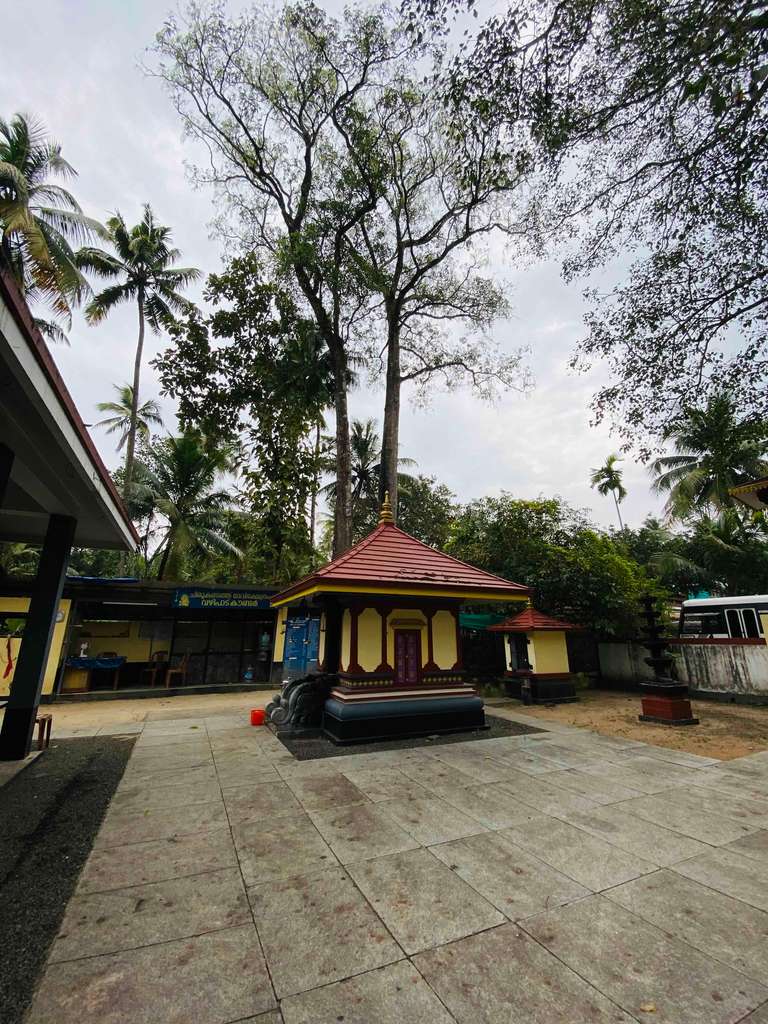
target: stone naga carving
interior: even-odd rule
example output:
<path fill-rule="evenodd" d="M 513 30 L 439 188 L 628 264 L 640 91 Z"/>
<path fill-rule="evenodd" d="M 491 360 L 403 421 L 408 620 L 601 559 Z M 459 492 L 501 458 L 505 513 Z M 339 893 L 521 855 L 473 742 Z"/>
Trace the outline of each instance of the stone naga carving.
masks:
<path fill-rule="evenodd" d="M 310 674 L 304 677 L 285 682 L 281 690 L 265 708 L 267 721 L 280 731 L 287 730 L 307 730 L 321 728 L 323 707 L 333 684 L 338 680 L 334 674 Z"/>

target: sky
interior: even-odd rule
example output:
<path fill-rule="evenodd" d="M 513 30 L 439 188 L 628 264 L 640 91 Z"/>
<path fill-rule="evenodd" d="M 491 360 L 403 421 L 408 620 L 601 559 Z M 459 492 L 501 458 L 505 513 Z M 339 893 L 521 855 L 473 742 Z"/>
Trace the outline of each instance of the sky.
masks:
<path fill-rule="evenodd" d="M 211 193 L 193 189 L 185 166 L 196 159 L 192 142 L 183 139 L 179 119 L 159 81 L 145 75 L 139 65 L 171 5 L 159 0 L 39 0 L 33 5 L 5 2 L 0 40 L 0 117 L 21 111 L 41 119 L 79 175 L 69 186 L 87 213 L 102 220 L 118 209 L 130 225 L 140 220 L 142 203 L 150 202 L 159 222 L 170 225 L 184 264 L 198 267 L 206 274 L 221 267 L 221 243 L 209 231 L 214 212 Z M 414 406 L 404 392 L 401 428 L 401 454 L 416 460 L 418 472 L 435 476 L 464 501 L 505 490 L 522 499 L 558 494 L 577 507 L 589 509 L 594 521 L 603 526 L 617 525 L 613 499 L 601 497 L 589 487 L 589 472 L 620 446 L 606 425 L 590 426 L 589 399 L 602 380 L 601 368 L 586 376 L 568 370 L 568 360 L 583 331 L 581 286 L 564 284 L 556 262 L 538 263 L 511 273 L 500 245 L 488 269 L 510 283 L 511 318 L 495 325 L 492 336 L 505 351 L 527 345 L 535 385 L 527 394 L 507 393 L 490 406 L 462 391 L 436 395 L 427 408 Z M 76 313 L 68 347 L 53 346 L 53 355 L 87 425 L 100 419 L 95 403 L 113 398 L 113 386 L 130 380 L 137 332 L 135 308 L 124 306 L 95 328 Z M 638 526 L 648 513 L 661 513 L 661 500 L 651 492 L 646 468 L 627 459 L 622 465 L 628 495 L 621 509 L 626 524 Z M 168 340 L 149 336 L 145 352 L 141 398 L 160 398 L 167 428 L 174 429 L 174 405 L 161 397 L 149 362 Z M 350 395 L 352 416 L 382 420 L 383 393 L 367 384 Z M 118 465 L 113 436 L 96 427 L 92 435 L 108 467 Z M 341 0 L 323 0 L 328 11 L 341 10 Z M 196 301 L 199 287 L 186 293 Z"/>

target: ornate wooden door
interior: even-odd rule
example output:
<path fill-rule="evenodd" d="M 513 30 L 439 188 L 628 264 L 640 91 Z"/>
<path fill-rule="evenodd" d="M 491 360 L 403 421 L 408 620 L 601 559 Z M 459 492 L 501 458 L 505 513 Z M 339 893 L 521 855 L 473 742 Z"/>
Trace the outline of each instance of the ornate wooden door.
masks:
<path fill-rule="evenodd" d="M 404 630 L 395 631 L 395 683 L 400 686 L 417 685 L 419 681 L 420 667 L 421 634 L 419 630 Z"/>

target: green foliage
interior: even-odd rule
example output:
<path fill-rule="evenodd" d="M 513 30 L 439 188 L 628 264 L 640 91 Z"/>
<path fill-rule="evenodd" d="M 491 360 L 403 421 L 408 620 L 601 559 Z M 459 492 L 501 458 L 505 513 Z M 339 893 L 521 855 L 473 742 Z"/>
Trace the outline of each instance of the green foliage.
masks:
<path fill-rule="evenodd" d="M 98 403 L 96 407 L 99 412 L 109 413 L 109 416 L 94 425 L 105 428 L 107 434 L 118 433 L 119 437 L 117 448 L 118 452 L 123 449 L 129 437 L 132 413 L 134 406 L 132 385 L 113 385 L 118 395 L 118 401 Z M 137 437 L 148 442 L 152 426 L 162 426 L 162 420 L 158 403 L 154 400 L 148 400 L 136 407 L 136 429 Z"/>
<path fill-rule="evenodd" d="M 651 465 L 656 493 L 667 493 L 666 511 L 670 517 L 685 520 L 695 513 L 718 513 L 738 504 L 729 492 L 731 488 L 768 475 L 768 421 L 738 419 L 732 398 L 723 394 L 711 396 L 704 408 L 688 408 L 667 431 L 666 439 L 672 442 L 675 454 L 659 458 Z"/>
<path fill-rule="evenodd" d="M 240 558 L 240 551 L 229 539 L 226 532 L 227 514 L 233 503 L 230 492 L 221 487 L 223 473 L 231 468 L 232 448 L 216 443 L 196 430 L 188 429 L 179 436 L 162 438 L 142 447 L 131 491 L 136 500 L 145 502 L 151 519 L 156 517 L 161 521 L 157 531 L 161 538 L 151 560 L 157 564 L 157 579 L 183 579 L 186 575 L 190 558 L 224 553 Z"/>
<path fill-rule="evenodd" d="M 69 327 L 72 309 L 89 293 L 89 287 L 78 266 L 71 244 L 89 240 L 104 233 L 102 226 L 84 215 L 77 201 L 69 191 L 51 180 L 73 178 L 77 173 L 61 154 L 61 146 L 50 139 L 42 125 L 22 114 L 16 114 L 10 121 L 0 120 L 0 261 L 8 267 L 29 301 L 44 301 Z M 54 322 L 38 321 L 38 326 L 53 340 L 67 340 L 61 326 Z"/>
<path fill-rule="evenodd" d="M 181 423 L 198 426 L 208 435 L 238 439 L 234 462 L 241 476 L 240 508 L 253 521 L 248 533 L 249 547 L 266 581 L 285 582 L 294 566 L 307 564 L 311 557 L 307 512 L 319 468 L 318 455 L 309 435 L 333 397 L 334 378 L 328 358 L 312 322 L 300 316 L 289 294 L 275 283 L 264 280 L 261 265 L 253 254 L 233 259 L 222 274 L 209 276 L 204 296 L 215 309 L 207 318 L 195 311 L 172 329 L 174 344 L 155 363 L 165 393 L 178 400 Z"/>
<path fill-rule="evenodd" d="M 634 632 L 640 596 L 662 590 L 642 567 L 624 551 L 618 541 L 592 527 L 581 512 L 573 509 L 560 499 L 525 501 L 504 494 L 498 498 L 484 498 L 466 505 L 455 519 L 448 548 L 449 553 L 477 566 L 533 588 L 535 607 L 547 613 L 564 617 L 607 635 L 626 635 Z"/>
<path fill-rule="evenodd" d="M 591 290 L 587 336 L 577 351 L 576 365 L 607 364 L 611 380 L 594 396 L 597 419 L 610 415 L 625 438 L 647 452 L 680 409 L 725 391 L 742 413 L 762 419 L 768 410 L 768 291 L 765 286 L 768 249 L 768 20 L 765 5 L 718 0 L 577 0 L 516 0 L 484 20 L 446 72 L 448 101 L 469 120 L 504 124 L 511 138 L 529 135 L 534 159 L 550 178 L 543 192 L 542 219 L 558 240 L 570 229 L 582 242 L 564 264 L 565 277 L 587 276 L 621 258 L 618 286 Z M 404 0 L 415 26 L 423 33 L 435 25 L 442 29 L 450 12 L 469 7 L 472 0 Z"/>

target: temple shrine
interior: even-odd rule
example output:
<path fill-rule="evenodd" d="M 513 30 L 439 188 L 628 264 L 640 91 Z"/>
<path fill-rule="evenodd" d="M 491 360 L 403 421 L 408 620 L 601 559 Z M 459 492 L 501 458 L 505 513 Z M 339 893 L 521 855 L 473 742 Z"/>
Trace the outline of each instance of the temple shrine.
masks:
<path fill-rule="evenodd" d="M 566 634 L 580 629 L 572 623 L 549 616 L 529 607 L 502 622 L 488 627 L 489 631 L 503 634 L 506 666 L 505 678 L 508 684 L 510 696 L 518 697 L 528 703 L 559 703 L 573 701 L 577 699 L 569 661 Z"/>
<path fill-rule="evenodd" d="M 385 498 L 377 528 L 346 553 L 272 597 L 271 604 L 278 610 L 272 679 L 284 682 L 315 672 L 334 678 L 321 715 L 323 731 L 337 742 L 475 729 L 484 725 L 483 701 L 466 681 L 461 658 L 459 612 L 463 602 L 528 602 L 530 589 L 457 560 L 417 540 L 395 525 L 389 503 Z"/>

